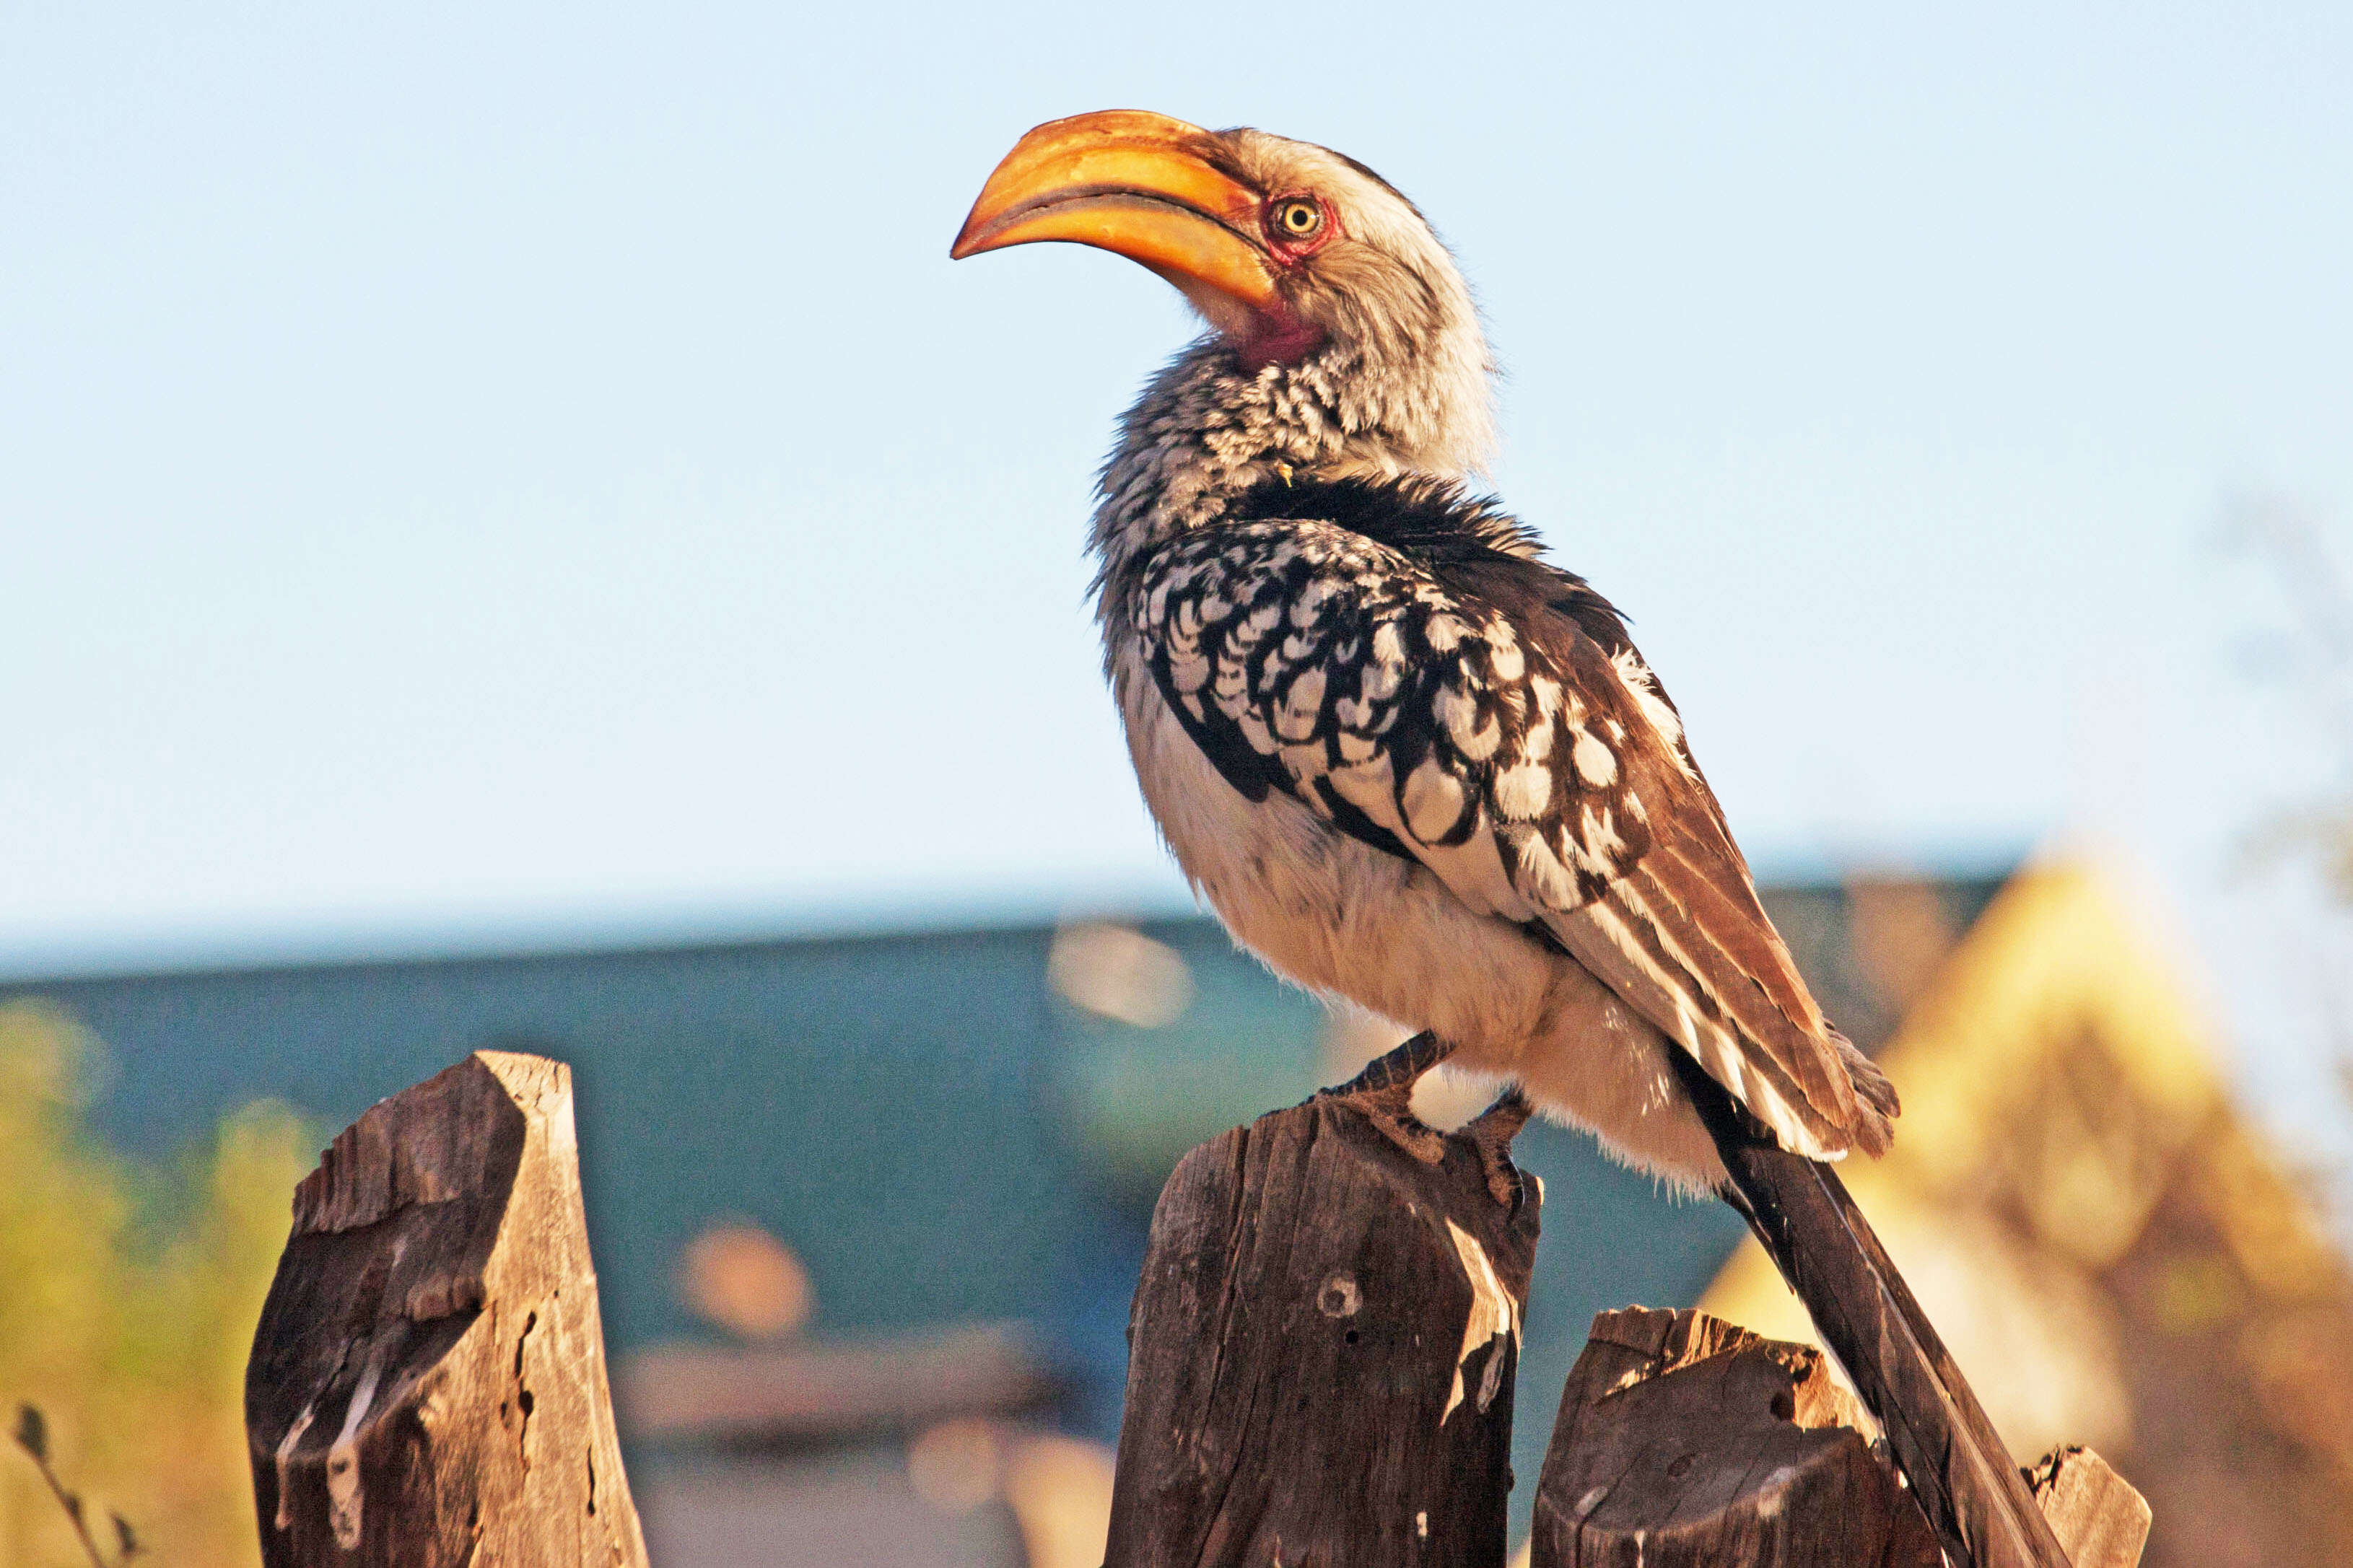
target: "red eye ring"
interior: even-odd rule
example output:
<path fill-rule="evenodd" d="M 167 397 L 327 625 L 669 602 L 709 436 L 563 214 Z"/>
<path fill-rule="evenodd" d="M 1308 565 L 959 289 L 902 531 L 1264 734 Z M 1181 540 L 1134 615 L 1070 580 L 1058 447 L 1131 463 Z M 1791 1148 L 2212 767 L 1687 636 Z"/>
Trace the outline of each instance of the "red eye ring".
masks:
<path fill-rule="evenodd" d="M 1291 193 L 1268 199 L 1262 212 L 1262 225 L 1271 243 L 1291 256 L 1303 256 L 1320 248 L 1336 230 L 1336 221 L 1325 204 L 1311 193 Z"/>

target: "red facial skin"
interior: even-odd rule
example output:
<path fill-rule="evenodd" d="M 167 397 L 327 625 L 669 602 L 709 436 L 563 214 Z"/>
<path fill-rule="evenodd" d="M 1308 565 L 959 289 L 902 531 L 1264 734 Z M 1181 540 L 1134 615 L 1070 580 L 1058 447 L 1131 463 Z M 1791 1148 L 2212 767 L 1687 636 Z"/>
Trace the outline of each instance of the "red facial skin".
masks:
<path fill-rule="evenodd" d="M 1338 215 L 1328 201 L 1312 193 L 1292 192 L 1271 196 L 1261 206 L 1261 226 L 1271 258 L 1283 270 L 1294 268 L 1326 247 L 1342 230 Z M 1296 363 L 1325 341 L 1323 330 L 1300 319 L 1281 302 L 1255 315 L 1250 334 L 1233 344 L 1245 367 L 1254 373 L 1274 363 Z M 1314 234 L 1303 239 L 1289 238 L 1278 230 L 1272 215 L 1280 205 L 1303 198 L 1315 201 L 1324 219 Z"/>

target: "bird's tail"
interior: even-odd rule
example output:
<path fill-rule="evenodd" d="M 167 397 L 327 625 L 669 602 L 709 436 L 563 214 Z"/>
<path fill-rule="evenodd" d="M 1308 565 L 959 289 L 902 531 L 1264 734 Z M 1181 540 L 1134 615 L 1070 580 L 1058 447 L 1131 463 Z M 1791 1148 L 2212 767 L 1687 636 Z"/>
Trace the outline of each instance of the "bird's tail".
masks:
<path fill-rule="evenodd" d="M 1763 1247 L 1810 1313 L 1825 1345 L 1843 1366 L 1875 1419 L 1955 1568 L 2068 1568 L 2068 1559 L 1969 1386 L 1832 1166 L 1786 1152 L 1697 1062 L 1676 1051 L 1678 1070 L 1712 1135 L 1731 1180 L 1725 1197 L 1743 1213 Z"/>

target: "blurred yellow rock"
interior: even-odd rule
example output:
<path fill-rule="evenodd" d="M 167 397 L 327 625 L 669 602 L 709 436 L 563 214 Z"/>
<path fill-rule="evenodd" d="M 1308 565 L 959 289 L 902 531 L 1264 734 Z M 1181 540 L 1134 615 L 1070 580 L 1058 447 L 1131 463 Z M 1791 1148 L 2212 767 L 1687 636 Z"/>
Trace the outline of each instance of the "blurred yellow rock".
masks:
<path fill-rule="evenodd" d="M 1077 1438 L 1050 1435 L 1027 1436 L 1012 1449 L 1005 1472 L 1005 1492 L 1021 1530 L 1030 1568 L 1098 1568 L 1105 1557 L 1115 1458 L 1106 1447 Z"/>

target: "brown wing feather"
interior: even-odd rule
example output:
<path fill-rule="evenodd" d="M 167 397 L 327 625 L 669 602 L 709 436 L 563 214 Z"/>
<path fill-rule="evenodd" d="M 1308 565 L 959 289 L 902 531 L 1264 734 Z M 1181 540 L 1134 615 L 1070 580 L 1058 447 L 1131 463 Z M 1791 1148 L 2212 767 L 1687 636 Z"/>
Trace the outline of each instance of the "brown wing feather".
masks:
<path fill-rule="evenodd" d="M 1735 949 L 1757 946 L 1757 928 L 1719 918 L 1721 900 L 1705 881 L 1677 874 L 1681 868 L 1672 853 L 1654 849 L 1610 894 L 1614 898 L 1636 899 L 1680 963 L 1714 1004 L 1719 1017 L 1759 1046 L 1793 1080 L 1809 1103 L 1835 1125 L 1845 1126 L 1852 1111 L 1852 1088 L 1821 1037 L 1800 1026 L 1773 1001 L 1757 976 L 1757 965 L 1744 960 Z"/>
<path fill-rule="evenodd" d="M 1774 1052 L 1762 1049 L 1707 1001 L 1675 949 L 1663 941 L 1658 926 L 1614 898 L 1546 919 L 1546 924 L 1591 973 L 1680 1045 L 1792 1148 L 1826 1155 L 1846 1147 L 1842 1130 L 1821 1114 Z"/>
<path fill-rule="evenodd" d="M 1830 1026 L 1757 896 L 1752 877 L 1725 825 L 1720 805 L 1688 756 L 1673 710 L 1628 643 L 1611 658 L 1583 627 L 1549 606 L 1514 617 L 1524 637 L 1568 672 L 1588 708 L 1588 722 L 1613 722 L 1625 730 L 1616 743 L 1625 793 L 1639 807 L 1648 840 L 1638 858 L 1599 889 L 1600 910 L 1546 918 L 1577 956 L 1654 1025 L 1686 1044 L 1715 1077 L 1792 1142 L 1834 1152 L 1857 1144 L 1874 1153 L 1887 1147 L 1894 1099 L 1883 1076 Z"/>
<path fill-rule="evenodd" d="M 1655 849 L 1643 863 L 1706 931 L 1714 942 L 1746 973 L 1785 1018 L 1804 1033 L 1819 1033 L 1825 1026 L 1825 1019 L 1757 897 L 1745 863 L 1725 855 L 1691 833 L 1680 814 L 1662 825 L 1654 825 Z"/>

